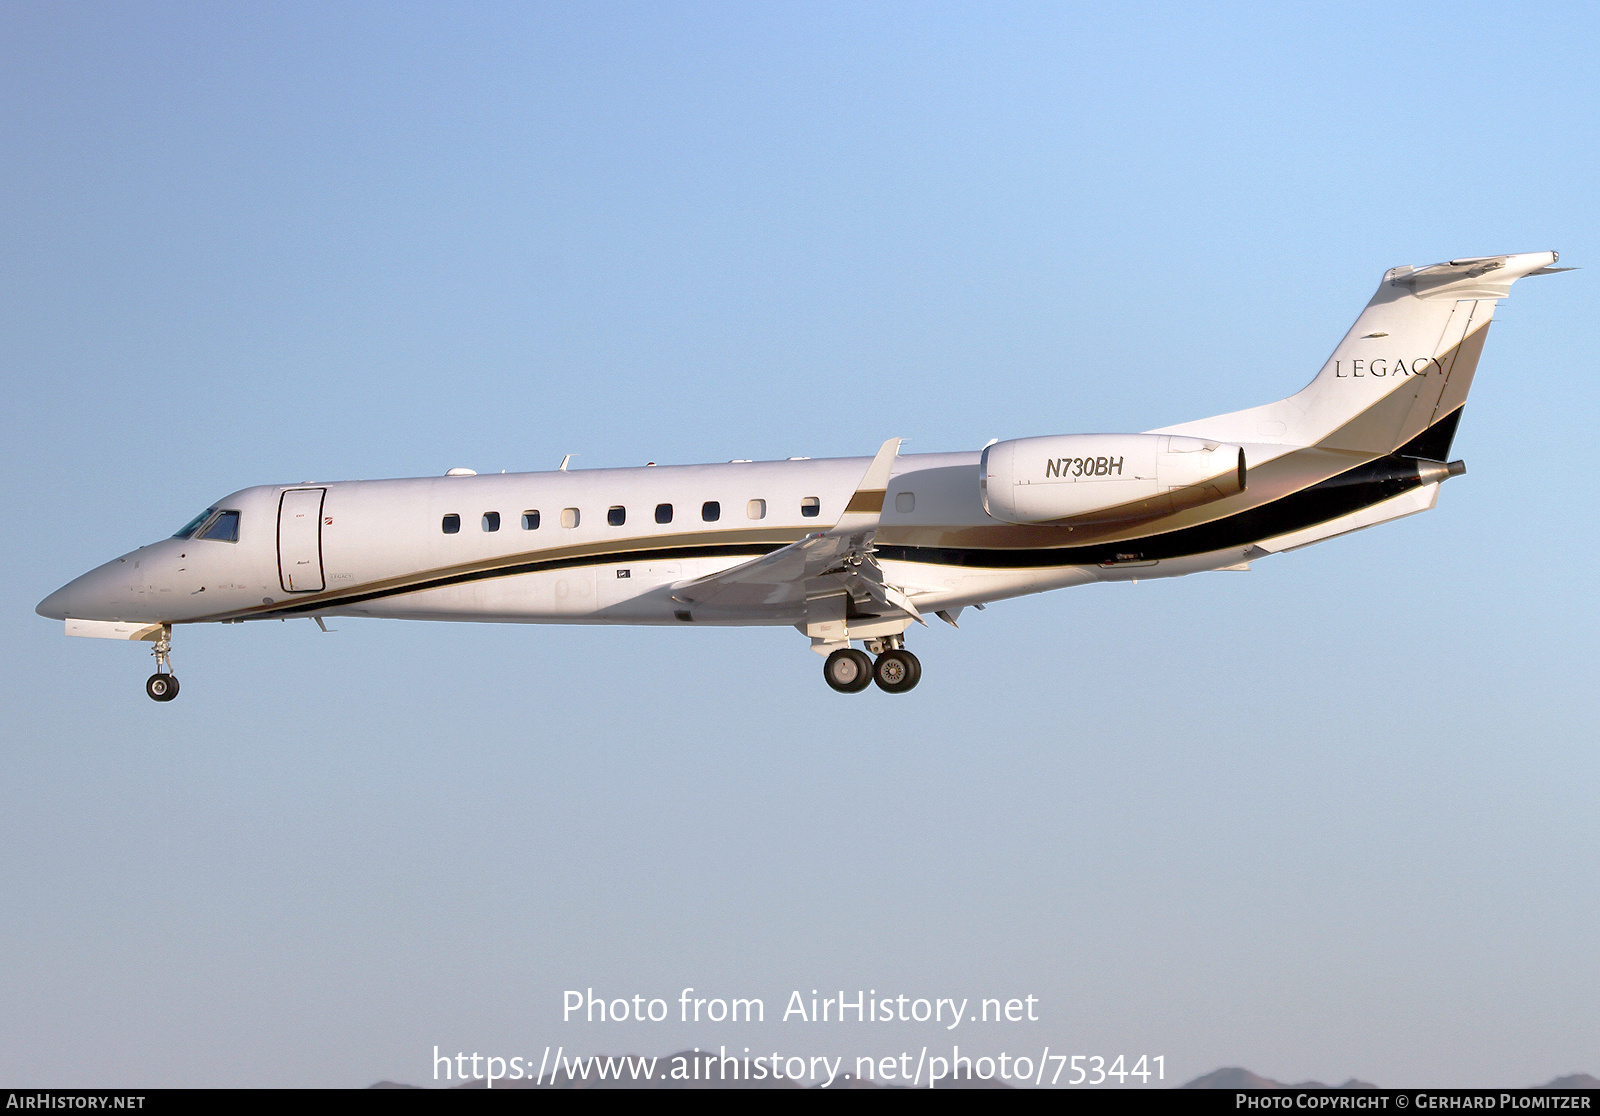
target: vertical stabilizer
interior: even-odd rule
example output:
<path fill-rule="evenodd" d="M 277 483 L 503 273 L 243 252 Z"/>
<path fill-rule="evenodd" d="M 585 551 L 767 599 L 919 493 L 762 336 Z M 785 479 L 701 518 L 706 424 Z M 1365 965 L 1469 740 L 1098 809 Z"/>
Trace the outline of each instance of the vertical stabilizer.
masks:
<path fill-rule="evenodd" d="M 1378 290 L 1314 380 L 1298 393 L 1275 403 L 1155 431 L 1236 442 L 1311 447 L 1360 456 L 1383 456 L 1410 442 L 1460 409 L 1470 388 L 1497 300 L 1507 295 L 1514 280 L 1553 269 L 1558 254 L 1552 251 L 1454 260 L 1425 267 L 1398 267 L 1386 272 Z"/>

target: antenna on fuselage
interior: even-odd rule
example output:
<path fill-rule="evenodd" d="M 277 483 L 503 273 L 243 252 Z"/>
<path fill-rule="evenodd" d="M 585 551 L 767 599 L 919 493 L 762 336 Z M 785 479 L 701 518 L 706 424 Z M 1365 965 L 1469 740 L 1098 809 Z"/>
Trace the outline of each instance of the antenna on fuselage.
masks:
<path fill-rule="evenodd" d="M 568 465 L 571 459 L 580 454 L 571 454 L 569 453 L 564 456 L 558 469 L 558 471 L 568 471 Z"/>

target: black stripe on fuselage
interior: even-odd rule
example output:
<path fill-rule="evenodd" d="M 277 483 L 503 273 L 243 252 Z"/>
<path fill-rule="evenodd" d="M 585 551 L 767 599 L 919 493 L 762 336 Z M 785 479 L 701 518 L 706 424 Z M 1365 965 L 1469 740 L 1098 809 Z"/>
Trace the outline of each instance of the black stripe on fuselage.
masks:
<path fill-rule="evenodd" d="M 972 549 L 878 546 L 877 554 L 884 559 L 990 569 L 1029 568 L 1044 566 L 1112 564 L 1121 561 L 1146 561 L 1172 559 L 1237 547 L 1323 523 L 1402 494 L 1422 483 L 1416 460 L 1392 455 L 1373 461 L 1265 505 L 1208 523 L 1141 538 L 1080 547 L 1018 550 Z"/>
<path fill-rule="evenodd" d="M 1173 559 L 1238 547 L 1326 522 L 1399 495 L 1422 484 L 1416 458 L 1397 453 L 1361 465 L 1271 503 L 1212 522 L 1144 537 L 1079 547 L 1011 549 L 883 545 L 876 548 L 877 555 L 886 560 L 986 569 L 1048 568 Z M 406 584 L 283 606 L 255 613 L 253 619 L 330 610 L 365 602 L 482 580 L 579 567 L 694 558 L 757 557 L 782 548 L 782 543 L 730 543 L 680 547 L 660 547 L 550 559 L 532 559 L 503 566 L 447 574 Z M 1454 426 L 1458 411 L 1442 421 Z"/>
<path fill-rule="evenodd" d="M 678 547 L 665 547 L 576 556 L 556 559 L 530 560 L 509 565 L 445 575 L 402 585 L 364 592 L 359 591 L 336 598 L 280 607 L 259 615 L 269 619 L 285 613 L 315 612 L 387 597 L 413 593 L 481 580 L 589 566 L 696 558 L 757 557 L 781 548 L 783 544 L 730 544 Z"/>

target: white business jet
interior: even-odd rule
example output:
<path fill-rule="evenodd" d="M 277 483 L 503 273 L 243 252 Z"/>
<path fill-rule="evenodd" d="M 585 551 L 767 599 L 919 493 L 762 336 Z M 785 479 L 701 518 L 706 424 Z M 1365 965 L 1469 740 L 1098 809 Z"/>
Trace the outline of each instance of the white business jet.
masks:
<path fill-rule="evenodd" d="M 903 644 L 906 629 L 933 616 L 953 625 L 968 606 L 1069 586 L 1247 568 L 1250 561 L 1433 508 L 1442 482 L 1465 471 L 1447 457 L 1497 302 L 1520 277 L 1557 272 L 1555 251 L 1393 268 L 1313 382 L 1292 397 L 1250 409 L 1143 433 L 1055 435 L 994 442 L 978 451 L 900 456 L 892 438 L 873 457 L 568 471 L 479 476 L 462 468 L 431 478 L 257 486 L 232 493 L 169 538 L 138 549 L 74 579 L 36 607 L 74 635 L 153 641 L 156 671 L 145 684 L 150 698 L 169 702 L 179 691 L 169 658 L 173 628 L 181 624 L 331 616 L 524 623 L 793 626 L 825 657 L 824 679 L 836 691 L 909 691 L 920 681 L 921 663 Z"/>

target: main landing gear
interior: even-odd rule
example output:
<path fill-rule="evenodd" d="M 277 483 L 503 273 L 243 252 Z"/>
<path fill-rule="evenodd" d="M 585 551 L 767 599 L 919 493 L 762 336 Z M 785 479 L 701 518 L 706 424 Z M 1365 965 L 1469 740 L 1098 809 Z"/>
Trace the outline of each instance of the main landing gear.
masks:
<path fill-rule="evenodd" d="M 865 646 L 877 656 L 875 661 L 864 652 L 850 648 L 842 648 L 831 653 L 824 662 L 824 676 L 829 686 L 840 693 L 857 693 L 874 683 L 882 690 L 889 693 L 904 693 L 914 688 L 921 679 L 920 659 L 904 648 L 901 637 L 887 637 L 880 640 L 869 640 Z"/>
<path fill-rule="evenodd" d="M 179 691 L 179 683 L 171 668 L 170 659 L 170 628 L 156 640 L 151 654 L 157 659 L 157 671 L 146 680 L 146 691 L 149 697 L 158 702 L 168 702 L 176 698 Z"/>
<path fill-rule="evenodd" d="M 824 665 L 824 676 L 829 686 L 840 693 L 854 693 L 863 690 L 871 683 L 873 676 L 873 664 L 866 654 L 852 648 L 834 650 L 826 659 Z"/>

